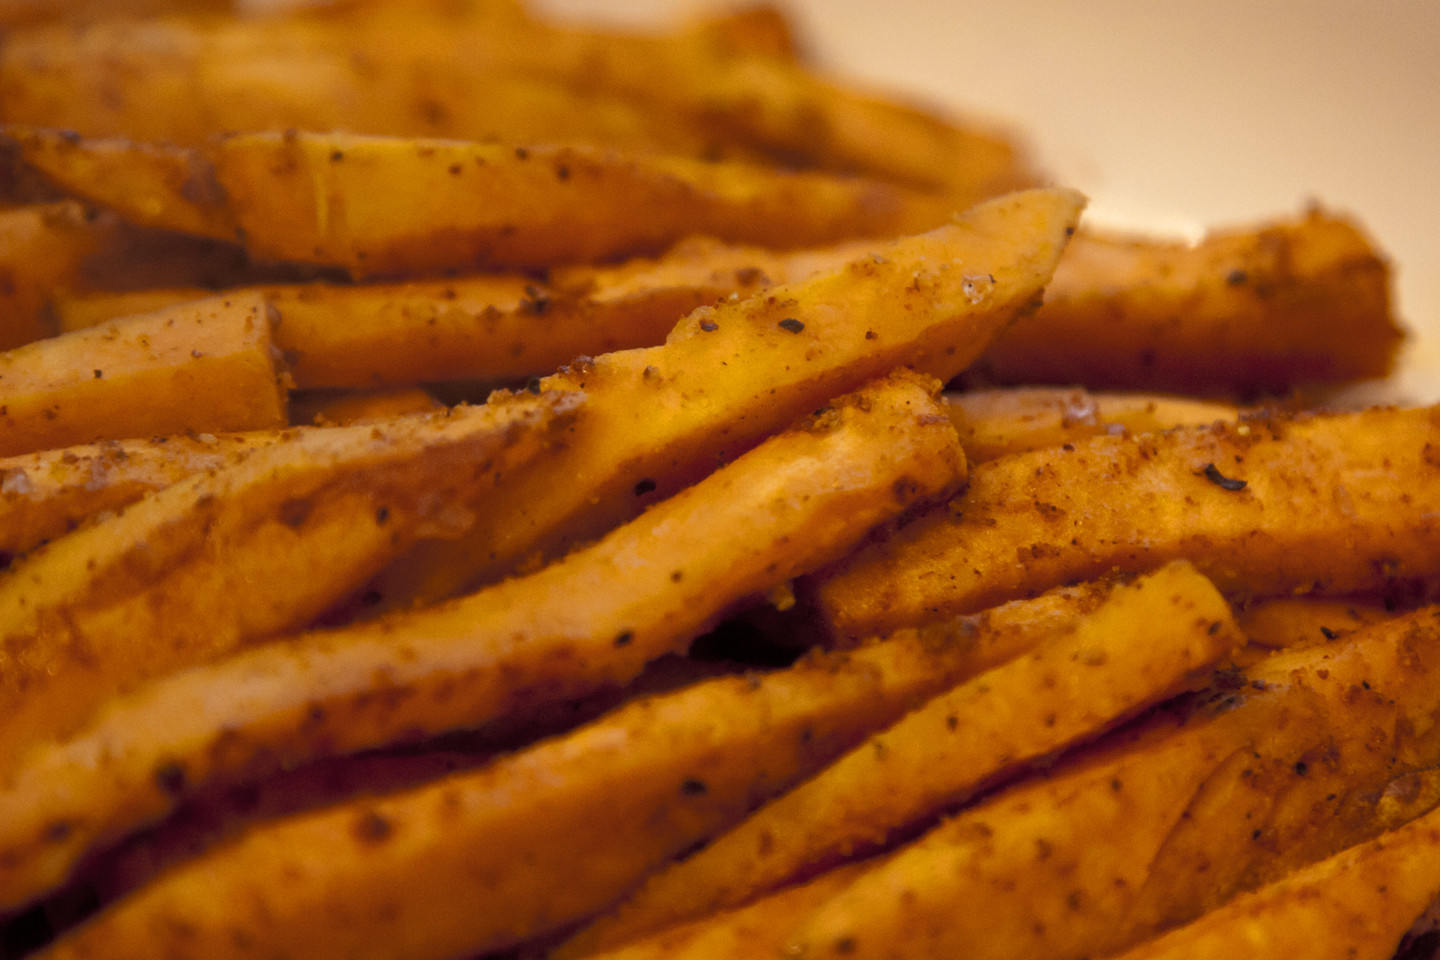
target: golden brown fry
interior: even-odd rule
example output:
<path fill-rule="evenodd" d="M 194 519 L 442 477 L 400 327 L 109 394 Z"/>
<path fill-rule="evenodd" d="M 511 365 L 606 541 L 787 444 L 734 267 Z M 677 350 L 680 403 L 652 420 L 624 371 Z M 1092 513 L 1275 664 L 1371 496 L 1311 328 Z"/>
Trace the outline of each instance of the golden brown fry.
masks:
<path fill-rule="evenodd" d="M 1176 562 L 1115 591 L 1105 603 L 1071 630 L 1047 637 L 1031 651 L 939 695 L 859 745 L 812 778 L 779 797 L 697 853 L 651 877 L 616 910 L 577 933 L 555 956 L 580 957 L 718 910 L 735 907 L 842 861 L 876 850 L 1065 747 L 1096 736 L 1139 711 L 1209 679 L 1212 669 L 1244 642 L 1220 593 L 1187 563 Z"/>
<path fill-rule="evenodd" d="M 252 828 L 237 840 L 163 875 L 50 948 L 50 956 L 152 956 L 180 944 L 209 958 L 253 956 L 253 949 L 286 949 L 312 956 L 447 958 L 498 949 L 564 926 L 604 905 L 654 867 L 741 816 L 756 802 L 809 774 L 872 729 L 901 713 L 914 698 L 943 686 L 945 652 L 881 643 L 842 655 L 819 656 L 776 674 L 725 677 L 630 705 L 577 730 L 497 761 L 491 766 L 382 799 L 362 798 L 324 810 Z M 183 918 L 183 935 L 167 920 Z"/>
<path fill-rule="evenodd" d="M 0 554 L 9 560 L 71 530 L 90 517 L 118 509 L 152 492 L 189 477 L 236 461 L 248 451 L 275 441 L 282 431 L 259 431 L 239 434 L 206 434 L 119 441 L 54 449 L 0 459 Z"/>
<path fill-rule="evenodd" d="M 930 234 L 897 240 L 840 268 L 754 296 L 697 310 L 675 327 L 663 346 L 615 353 L 580 362 L 543 382 L 549 387 L 586 390 L 588 414 L 564 452 L 547 460 L 521 485 L 511 485 L 496 501 L 493 521 L 453 544 L 426 545 L 395 567 L 376 588 L 390 604 L 450 595 L 467 585 L 504 575 L 521 562 L 556 555 L 568 546 L 600 535 L 655 500 L 682 488 L 794 419 L 873 378 L 905 364 L 947 380 L 966 365 L 992 335 L 1035 301 L 1084 201 L 1071 191 L 1031 191 L 988 202 Z"/>
<path fill-rule="evenodd" d="M 1440 559 L 1440 407 L 1256 419 L 1129 437 L 1098 437 L 1057 448 L 1007 457 L 977 467 L 965 495 L 849 560 L 813 587 L 820 613 L 839 636 L 865 636 L 932 617 L 968 611 L 1116 569 L 1138 572 L 1183 555 L 1233 597 L 1272 596 L 1304 592 L 1333 596 L 1368 591 L 1406 598 L 1435 593 Z"/>
<path fill-rule="evenodd" d="M 93 328 L 31 343 L 0 355 L 0 456 L 101 440 L 197 432 L 217 432 L 280 427 L 286 424 L 286 394 L 273 357 L 270 310 L 260 295 L 219 296 L 155 313 L 120 319 Z"/>
<path fill-rule="evenodd" d="M 31 553 L 0 577 L 0 713 L 0 771 L 6 771 L 36 742 L 71 732 L 107 697 L 170 670 L 201 662 L 281 632 L 299 630 L 421 536 L 465 527 L 501 475 L 545 450 L 577 406 L 579 397 L 558 393 L 429 417 L 402 418 L 387 425 L 305 430 L 254 451 L 232 466 L 167 487 L 101 523 L 92 524 Z"/>
<path fill-rule="evenodd" d="M 1301 218 L 1254 229 L 1216 232 L 1196 246 L 1082 233 L 1071 245 L 1047 291 L 1045 307 L 998 339 L 975 369 L 1000 382 L 1082 384 L 1091 388 L 1185 391 L 1207 394 L 1287 393 L 1299 383 L 1338 383 L 1387 375 L 1404 336 L 1391 310 L 1388 264 L 1352 222 L 1316 209 Z"/>
<path fill-rule="evenodd" d="M 0 904 L 15 905 L 55 884 L 92 842 L 108 840 L 171 809 L 180 795 L 207 781 L 255 774 L 336 752 L 358 750 L 531 712 L 541 706 L 631 680 L 649 660 L 683 648 L 731 608 L 845 552 L 874 525 L 894 516 L 918 497 L 932 497 L 959 483 L 965 472 L 952 429 L 922 377 L 899 375 L 808 419 L 601 540 L 528 577 L 514 578 L 446 606 L 369 624 L 306 635 L 173 675 L 112 703 L 74 740 L 42 744 L 4 784 L 0 870 Z M 899 649 L 932 673 L 952 676 L 973 659 L 964 638 L 908 637 Z M 925 650 L 951 650 L 952 666 L 940 671 Z"/>
<path fill-rule="evenodd" d="M 907 958 L 955 957 L 1069 960 L 1114 952 L 1196 917 L 1234 896 L 1399 824 L 1440 800 L 1433 790 L 1407 804 L 1404 790 L 1387 791 L 1386 784 L 1433 766 L 1440 757 L 1440 729 L 1427 721 L 1440 704 L 1440 611 L 1432 608 L 1357 633 L 1333 646 L 1276 655 L 1239 680 L 1242 685 L 1191 716 L 1162 714 L 1130 733 L 965 811 L 869 870 L 785 937 L 785 945 L 808 957 L 893 957 L 901 944 Z"/>
<path fill-rule="evenodd" d="M 951 414 L 971 463 L 1062 444 L 1098 434 L 1146 433 L 1181 425 L 1198 425 L 1237 418 L 1240 412 L 1231 405 L 1167 395 L 1093 393 L 1080 388 L 1011 388 L 948 393 Z"/>
<path fill-rule="evenodd" d="M 1241 955 L 1256 960 L 1289 960 L 1301 956 L 1315 960 L 1391 960 L 1411 926 L 1440 895 L 1440 813 L 1433 812 L 1371 842 L 1348 849 L 1249 894 L 1242 895 L 1185 926 L 1124 953 L 1118 960 L 1228 960 Z"/>
<path fill-rule="evenodd" d="M 411 275 L 488 267 L 528 269 L 656 252 L 691 232 L 780 248 L 824 244 L 855 237 L 881 237 L 930 229 L 956 211 L 953 203 L 884 183 L 729 162 L 607 152 L 576 146 L 523 146 L 499 143 L 294 132 L 236 134 L 193 148 L 80 138 L 53 130 L 10 128 L 23 158 L 63 188 L 112 209 L 133 222 L 219 239 L 237 239 L 256 258 L 338 266 L 357 276 Z"/>
<path fill-rule="evenodd" d="M 657 259 L 640 258 L 617 266 L 573 267 L 553 270 L 546 283 L 521 274 L 467 276 L 444 281 L 359 285 L 306 284 L 270 285 L 258 289 L 284 316 L 274 333 L 297 387 L 353 387 L 469 379 L 499 382 L 546 374 L 577 357 L 659 344 L 681 316 L 729 295 L 748 296 L 766 286 L 794 281 L 863 255 L 872 244 L 850 244 L 783 254 L 693 237 Z M 193 289 L 63 296 L 53 305 L 61 329 L 80 328 L 172 299 L 179 301 L 199 294 Z"/>

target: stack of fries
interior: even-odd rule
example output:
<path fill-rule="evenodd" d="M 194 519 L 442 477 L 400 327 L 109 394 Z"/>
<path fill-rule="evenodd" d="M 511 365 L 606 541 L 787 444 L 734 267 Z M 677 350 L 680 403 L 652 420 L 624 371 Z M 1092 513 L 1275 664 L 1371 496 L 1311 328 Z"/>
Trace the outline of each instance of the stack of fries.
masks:
<path fill-rule="evenodd" d="M 962 957 L 1420 956 L 1438 937 L 1423 920 L 1440 891 L 1440 606 L 1440 448 L 1440 409 L 1323 409 L 1336 387 L 1388 374 L 1403 335 L 1391 312 L 1389 267 L 1358 226 L 1321 208 L 1185 245 L 1088 229 L 1077 192 L 1047 184 L 1007 136 L 858 90 L 809 66 L 775 10 L 743 10 L 644 35 L 546 21 L 510 0 L 357 0 L 247 17 L 214 0 L 0 2 L 0 661 L 0 958 Z"/>

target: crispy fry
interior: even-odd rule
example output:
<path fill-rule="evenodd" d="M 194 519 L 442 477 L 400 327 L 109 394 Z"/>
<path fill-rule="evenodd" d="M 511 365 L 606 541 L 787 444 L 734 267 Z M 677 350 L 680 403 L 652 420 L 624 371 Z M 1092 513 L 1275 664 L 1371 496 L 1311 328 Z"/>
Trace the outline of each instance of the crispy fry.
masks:
<path fill-rule="evenodd" d="M 821 656 L 775 674 L 724 677 L 624 707 L 605 718 L 480 769 L 386 798 L 367 798 L 252 829 L 236 841 L 162 876 L 52 948 L 53 956 L 150 956 L 173 945 L 173 927 L 157 918 L 183 916 L 187 948 L 212 958 L 250 955 L 259 946 L 361 957 L 445 958 L 497 949 L 560 927 L 606 904 L 650 869 L 743 815 L 754 803 L 802 777 L 945 681 L 945 651 L 898 644 L 879 644 L 840 655 Z"/>
<path fill-rule="evenodd" d="M 970 462 L 982 462 L 1010 454 L 1051 447 L 1098 434 L 1146 433 L 1181 425 L 1199 425 L 1238 418 L 1240 412 L 1232 405 L 1167 395 L 1092 393 L 1079 388 L 1014 388 L 971 391 L 947 394 L 951 413 Z"/>
<path fill-rule="evenodd" d="M 929 617 L 968 611 L 1117 568 L 1136 572 L 1184 555 L 1231 596 L 1272 596 L 1303 592 L 1334 596 L 1367 591 L 1408 598 L 1434 593 L 1440 564 L 1440 408 L 1254 419 L 1131 437 L 1101 437 L 997 460 L 977 467 L 965 495 L 902 530 L 888 542 L 865 549 L 813 587 L 820 614 L 839 636 L 865 636 Z"/>
<path fill-rule="evenodd" d="M 0 725 L 0 771 L 7 770 L 35 742 L 70 732 L 106 697 L 147 679 L 307 624 L 417 538 L 446 527 L 463 529 L 497 481 L 516 465 L 541 453 L 580 403 L 576 395 L 557 393 L 425 418 L 404 418 L 388 425 L 306 430 L 256 450 L 230 467 L 167 487 L 123 512 L 37 549 L 0 577 L 0 700 L 7 723 Z"/>
<path fill-rule="evenodd" d="M 843 554 L 872 527 L 920 498 L 937 496 L 961 481 L 965 469 L 951 427 L 922 377 L 900 375 L 821 412 L 596 543 L 528 577 L 512 579 L 446 606 L 377 622 L 294 638 L 173 676 L 112 704 L 75 740 L 37 747 L 28 766 L 5 782 L 0 903 L 12 905 L 57 882 L 87 845 L 164 813 L 192 786 L 340 751 L 351 751 L 512 715 L 632 679 L 650 659 L 678 650 L 737 603 Z M 908 657 L 932 647 L 968 652 L 969 642 L 921 637 L 907 640 Z M 181 769 L 181 777 L 156 777 L 159 769 Z"/>
<path fill-rule="evenodd" d="M 362 285 L 269 285 L 258 290 L 283 313 L 274 335 L 297 387 L 354 387 L 465 379 L 501 381 L 549 373 L 576 357 L 660 344 L 680 316 L 730 295 L 748 296 L 767 286 L 799 280 L 821 269 L 834 268 L 869 251 L 857 243 L 784 255 L 695 237 L 654 260 L 644 258 L 616 266 L 557 268 L 544 284 L 527 275 L 483 275 L 442 281 Z M 61 329 L 75 329 L 166 301 L 196 297 L 197 291 L 184 289 L 63 297 L 53 306 Z"/>
<path fill-rule="evenodd" d="M 691 232 L 777 247 L 818 245 L 855 237 L 879 237 L 931 229 L 955 211 L 954 203 L 878 182 L 734 163 L 598 151 L 578 146 L 543 146 L 317 133 L 239 134 L 190 148 L 80 138 L 51 130 L 10 128 L 24 159 L 66 189 L 115 210 L 134 222 L 220 239 L 237 239 L 256 258 L 338 266 L 357 276 L 410 275 L 487 267 L 528 269 L 656 252 Z"/>
<path fill-rule="evenodd" d="M 1144 708 L 1209 680 L 1213 667 L 1244 642 L 1220 593 L 1187 563 L 1177 562 L 1114 592 L 1106 602 L 1072 629 L 1047 638 L 1031 651 L 938 696 L 860 744 L 819 774 L 766 806 L 692 856 L 651 877 L 615 911 L 582 930 L 554 955 L 558 958 L 583 956 L 718 910 L 738 906 L 821 869 L 881 847 L 983 791 L 1016 776 L 1030 764 L 1069 745 L 1093 737 Z"/>
<path fill-rule="evenodd" d="M 1078 958 L 1116 952 L 1288 872 L 1404 822 L 1440 799 L 1432 790 L 1418 808 L 1384 786 L 1440 760 L 1440 729 L 1428 723 L 1440 697 L 1440 611 L 1431 608 L 1353 635 L 1335 646 L 1276 655 L 1251 671 L 1256 687 L 1218 694 L 1216 705 L 1190 717 L 1161 715 L 1134 732 L 971 808 L 880 863 L 798 926 L 784 945 L 807 956 L 893 957 L 901 944 L 906 957 Z M 1024 891 L 1024 909 L 1015 909 L 1015 891 Z"/>
<path fill-rule="evenodd" d="M 34 342 L 0 355 L 0 456 L 101 440 L 181 433 L 273 428 L 286 425 L 286 396 L 272 353 L 271 316 L 264 299 L 255 294 L 185 303 L 165 311 L 115 320 L 91 329 Z"/>
<path fill-rule="evenodd" d="M 587 420 L 564 453 L 548 459 L 524 485 L 513 485 L 495 505 L 494 522 L 453 543 L 426 546 L 392 569 L 376 588 L 389 604 L 447 596 L 470 584 L 504 575 L 522 561 L 556 555 L 571 544 L 598 536 L 654 501 L 694 481 L 792 420 L 878 375 L 907 364 L 946 380 L 964 367 L 994 333 L 1034 302 L 1084 201 L 1072 191 L 1032 191 L 981 204 L 946 228 L 882 246 L 845 266 L 753 297 L 699 309 L 677 325 L 662 346 L 589 358 L 544 381 L 545 386 L 584 389 L 589 397 Z M 534 488 L 547 491 L 543 499 L 529 495 Z"/>
<path fill-rule="evenodd" d="M 977 371 L 1004 383 L 1079 383 L 1092 388 L 1185 391 L 1207 394 L 1288 393 L 1296 384 L 1344 382 L 1387 375 L 1404 336 L 1391 311 L 1388 264 L 1351 221 L 1313 209 L 1301 218 L 1252 229 L 1215 233 L 1196 246 L 1083 233 L 1073 242 L 1047 290 L 1046 307 L 999 338 L 977 365 Z"/>

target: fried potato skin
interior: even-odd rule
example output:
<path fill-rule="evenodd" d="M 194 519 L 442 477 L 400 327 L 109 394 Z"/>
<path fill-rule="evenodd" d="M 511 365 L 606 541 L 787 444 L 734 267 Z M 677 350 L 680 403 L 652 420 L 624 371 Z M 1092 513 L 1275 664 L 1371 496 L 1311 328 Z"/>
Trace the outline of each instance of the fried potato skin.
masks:
<path fill-rule="evenodd" d="M 1437 556 L 1435 528 L 1440 512 L 1440 409 L 1376 409 L 1355 413 L 1263 418 L 1128 437 L 1101 437 L 979 464 L 964 495 L 883 543 L 868 548 L 813 585 L 817 607 L 838 636 L 860 636 L 933 617 L 969 611 L 1114 569 L 1137 571 L 1185 555 L 1232 597 L 1271 596 L 1304 592 L 1331 596 L 1370 591 L 1408 599 L 1433 593 Z"/>

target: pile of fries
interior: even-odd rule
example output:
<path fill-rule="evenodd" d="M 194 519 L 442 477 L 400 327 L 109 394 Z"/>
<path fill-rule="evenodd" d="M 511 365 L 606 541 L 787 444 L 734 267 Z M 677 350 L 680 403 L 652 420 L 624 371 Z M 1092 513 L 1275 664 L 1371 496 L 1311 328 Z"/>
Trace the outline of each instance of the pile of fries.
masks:
<path fill-rule="evenodd" d="M 862 91 L 807 64 L 779 12 L 756 8 L 636 34 L 547 21 L 510 0 L 356 0 L 245 16 L 219 0 L 0 2 L 0 842 L 0 958 L 992 958 L 1422 956 L 1440 937 L 1425 921 L 1440 892 L 1440 606 L 1440 413 L 1440 409 L 1326 407 L 1339 387 L 1388 374 L 1400 343 L 1386 261 L 1355 223 L 1320 208 L 1184 244 L 1089 229 L 1078 192 L 1049 184 L 1006 135 Z"/>

